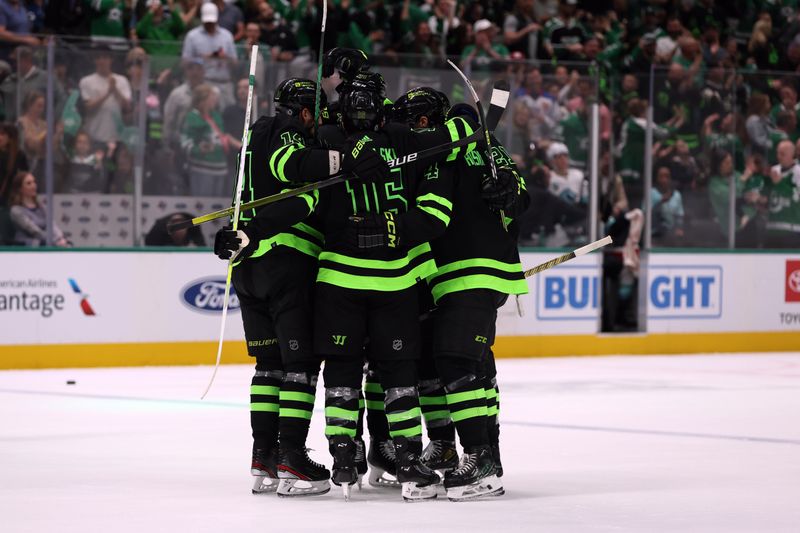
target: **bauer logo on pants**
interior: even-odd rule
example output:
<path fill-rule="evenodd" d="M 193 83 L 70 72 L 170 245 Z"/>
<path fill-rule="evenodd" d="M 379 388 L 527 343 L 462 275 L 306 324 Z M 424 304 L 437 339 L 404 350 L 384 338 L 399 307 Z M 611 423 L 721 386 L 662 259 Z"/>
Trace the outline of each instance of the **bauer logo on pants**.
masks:
<path fill-rule="evenodd" d="M 785 302 L 800 302 L 800 260 L 786 260 L 785 293 Z"/>
<path fill-rule="evenodd" d="M 181 289 L 180 296 L 181 302 L 191 310 L 203 313 L 220 313 L 223 307 L 225 287 L 225 278 L 219 277 L 209 277 L 195 280 L 186 285 Z M 239 309 L 239 300 L 232 285 L 231 284 L 230 290 L 228 310 L 233 311 Z"/>

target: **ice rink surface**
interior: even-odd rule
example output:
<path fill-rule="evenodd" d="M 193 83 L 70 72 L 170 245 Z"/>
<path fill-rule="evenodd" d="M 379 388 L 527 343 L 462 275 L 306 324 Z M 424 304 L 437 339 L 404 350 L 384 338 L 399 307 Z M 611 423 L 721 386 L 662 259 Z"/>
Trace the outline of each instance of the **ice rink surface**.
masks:
<path fill-rule="evenodd" d="M 207 400 L 198 400 L 211 374 L 210 367 L 0 371 L 0 532 L 131 532 L 414 531 L 530 531 L 553 532 L 608 531 L 708 531 L 733 532 L 800 531 L 800 354 L 756 354 L 699 356 L 571 358 L 499 361 L 505 496 L 487 501 L 452 503 L 445 499 L 417 504 L 403 504 L 398 493 L 366 487 L 345 504 L 336 486 L 329 494 L 312 499 L 290 500 L 251 495 L 248 395 L 251 366 L 223 366 Z M 309 439 L 313 457 L 331 465 L 322 431 L 323 417 L 316 410 Z"/>

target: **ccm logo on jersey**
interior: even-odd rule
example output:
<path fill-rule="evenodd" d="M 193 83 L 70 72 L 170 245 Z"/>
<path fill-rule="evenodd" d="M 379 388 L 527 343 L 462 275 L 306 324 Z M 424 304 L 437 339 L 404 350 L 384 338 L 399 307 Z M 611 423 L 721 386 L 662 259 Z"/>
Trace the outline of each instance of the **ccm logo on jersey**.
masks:
<path fill-rule="evenodd" d="M 800 302 L 800 260 L 786 260 L 785 293 L 785 302 Z"/>
<path fill-rule="evenodd" d="M 386 163 L 393 168 L 411 162 L 416 161 L 418 155 L 417 153 L 413 153 L 401 157 L 396 159 L 390 160 Z"/>

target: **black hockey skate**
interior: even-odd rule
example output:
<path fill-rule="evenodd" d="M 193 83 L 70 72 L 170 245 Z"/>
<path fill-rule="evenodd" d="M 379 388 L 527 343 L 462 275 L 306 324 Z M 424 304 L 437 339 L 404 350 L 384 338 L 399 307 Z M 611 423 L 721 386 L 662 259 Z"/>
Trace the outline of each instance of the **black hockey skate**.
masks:
<path fill-rule="evenodd" d="M 399 488 L 400 484 L 396 476 L 396 460 L 394 444 L 391 440 L 387 440 L 379 441 L 371 438 L 369 453 L 367 458 L 369 465 L 369 485 L 381 488 Z"/>
<path fill-rule="evenodd" d="M 500 478 L 503 476 L 503 469 L 501 461 L 499 444 L 491 444 L 492 455 L 497 471 L 497 477 Z"/>
<path fill-rule="evenodd" d="M 307 496 L 327 493 L 330 489 L 330 472 L 322 465 L 311 460 L 308 455 L 308 449 L 300 450 L 281 450 L 278 466 L 278 476 L 280 480 L 277 490 L 278 495 L 284 497 Z"/>
<path fill-rule="evenodd" d="M 345 501 L 350 500 L 350 487 L 358 482 L 358 475 L 356 467 L 356 444 L 352 437 L 344 435 L 338 435 L 329 438 L 329 449 L 334 460 L 331 479 L 334 484 L 342 487 L 342 491 Z"/>
<path fill-rule="evenodd" d="M 422 448 L 421 441 L 412 441 L 404 437 L 394 438 L 397 464 L 397 480 L 401 483 L 403 500 L 408 501 L 418 501 L 437 498 L 437 486 L 441 480 L 437 473 L 423 464 L 419 454 Z"/>
<path fill-rule="evenodd" d="M 354 439 L 356 446 L 356 452 L 355 461 L 358 478 L 357 484 L 360 491 L 361 489 L 363 476 L 367 473 L 368 469 L 366 454 L 366 447 L 362 437 L 358 437 Z"/>
<path fill-rule="evenodd" d="M 448 498 L 452 501 L 463 501 L 477 499 L 490 496 L 500 496 L 505 492 L 498 476 L 491 449 L 489 445 L 466 448 L 458 467 L 445 475 L 444 484 Z"/>
<path fill-rule="evenodd" d="M 432 440 L 427 445 L 421 456 L 422 462 L 430 469 L 443 473 L 452 470 L 458 466 L 458 455 L 454 441 L 438 440 Z"/>
<path fill-rule="evenodd" d="M 252 494 L 265 494 L 275 492 L 278 486 L 278 477 L 277 462 L 278 456 L 277 449 L 273 448 L 269 450 L 257 448 L 253 450 L 251 465 L 251 474 L 256 477 L 252 490 Z"/>

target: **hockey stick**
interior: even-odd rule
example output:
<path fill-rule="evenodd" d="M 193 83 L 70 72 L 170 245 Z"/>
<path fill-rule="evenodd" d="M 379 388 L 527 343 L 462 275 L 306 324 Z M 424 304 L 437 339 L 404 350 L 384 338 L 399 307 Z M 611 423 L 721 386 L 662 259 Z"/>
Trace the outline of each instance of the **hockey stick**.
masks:
<path fill-rule="evenodd" d="M 492 151 L 490 132 L 487 128 L 487 123 L 486 114 L 481 103 L 478 95 L 469 79 L 449 58 L 447 62 L 458 74 L 464 81 L 475 102 L 480 123 L 483 128 L 489 156 L 488 157 L 492 176 L 495 182 L 497 182 L 497 172 Z M 507 226 L 504 213 L 501 209 L 500 213 L 501 221 L 504 229 L 507 230 Z M 507 104 L 507 95 L 506 102 Z"/>
<path fill-rule="evenodd" d="M 327 16 L 327 0 L 323 0 L 323 8 L 321 28 L 320 41 L 318 60 L 317 82 L 315 96 L 315 109 L 314 122 L 315 126 L 319 124 L 320 110 L 320 105 L 321 99 L 320 99 L 322 76 L 324 44 Z"/>
<path fill-rule="evenodd" d="M 527 278 L 543 271 L 554 267 L 572 259 L 589 253 L 612 243 L 610 235 L 568 253 L 524 271 L 524 276 Z"/>
<path fill-rule="evenodd" d="M 344 174 L 341 174 L 316 182 L 306 184 L 296 188 L 241 204 L 241 210 L 249 210 L 320 189 L 343 182 L 350 178 Z M 471 135 L 455 142 L 443 144 L 405 155 L 395 159 L 387 161 L 388 166 L 392 168 L 404 165 L 417 160 L 433 156 L 476 142 L 482 137 L 482 133 L 479 129 Z M 213 220 L 229 216 L 234 213 L 234 208 L 227 208 L 190 219 L 173 223 L 167 226 L 168 233 L 198 225 Z"/>
<path fill-rule="evenodd" d="M 242 145 L 239 157 L 239 166 L 235 192 L 234 206 L 232 210 L 233 215 L 232 230 L 236 233 L 238 226 L 238 222 L 241 205 L 241 195 L 243 187 L 243 177 L 245 166 L 246 153 L 255 81 L 255 73 L 258 57 L 258 46 L 254 45 L 251 49 L 250 65 L 248 83 L 248 94 L 242 140 Z M 208 385 L 200 399 L 204 399 L 210 390 L 218 370 L 221 358 L 229 300 L 233 264 L 236 254 L 228 260 L 221 322 L 215 367 Z"/>
<path fill-rule="evenodd" d="M 486 124 L 490 132 L 494 131 L 499 123 L 507 106 L 510 94 L 510 88 L 509 83 L 505 80 L 499 80 L 494 83 L 489 108 L 486 114 Z"/>

